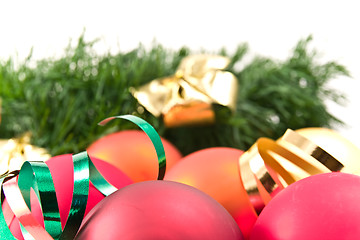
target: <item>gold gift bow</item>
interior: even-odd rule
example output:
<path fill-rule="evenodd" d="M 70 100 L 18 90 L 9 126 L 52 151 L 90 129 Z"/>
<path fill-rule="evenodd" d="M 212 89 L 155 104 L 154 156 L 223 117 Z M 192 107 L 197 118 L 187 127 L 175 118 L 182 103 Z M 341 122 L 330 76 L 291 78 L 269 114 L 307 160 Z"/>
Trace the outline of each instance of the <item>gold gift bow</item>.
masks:
<path fill-rule="evenodd" d="M 280 139 L 276 141 L 266 138 L 259 138 L 253 146 L 239 158 L 239 162 L 240 176 L 244 187 L 249 196 L 260 196 L 265 205 L 270 201 L 278 189 L 281 189 L 298 180 L 307 176 L 322 173 L 333 171 L 341 171 L 344 165 L 339 161 L 324 150 L 306 138 L 292 130 L 288 129 L 284 135 Z"/>
<path fill-rule="evenodd" d="M 29 144 L 31 135 L 30 133 L 26 133 L 21 136 L 22 137 L 10 139 L 0 139 L 0 177 L 4 177 L 9 173 L 13 171 L 19 170 L 23 162 L 30 160 L 37 161 L 45 161 L 51 157 L 45 149 L 34 146 Z"/>
<path fill-rule="evenodd" d="M 203 55 L 192 55 L 184 58 L 181 62 L 175 74 L 171 76 L 153 80 L 149 83 L 142 86 L 137 89 L 131 88 L 130 90 L 139 103 L 145 107 L 149 112 L 158 117 L 169 112 L 174 107 L 180 105 L 185 105 L 190 104 L 195 101 L 211 104 L 215 103 L 229 108 L 234 111 L 236 107 L 236 98 L 238 85 L 236 77 L 232 73 L 223 70 L 230 64 L 230 59 L 226 57 L 214 55 Z"/>

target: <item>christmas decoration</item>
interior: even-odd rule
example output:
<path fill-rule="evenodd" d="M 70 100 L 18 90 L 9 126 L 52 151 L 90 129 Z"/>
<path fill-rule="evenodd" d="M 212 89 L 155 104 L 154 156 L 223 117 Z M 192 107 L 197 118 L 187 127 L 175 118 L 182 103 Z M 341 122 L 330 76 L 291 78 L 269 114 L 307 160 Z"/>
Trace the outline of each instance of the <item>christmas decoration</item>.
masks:
<path fill-rule="evenodd" d="M 86 149 L 90 156 L 94 156 L 110 163 L 120 169 L 130 177 L 135 182 L 150 180 L 154 180 L 157 178 L 158 168 L 156 161 L 156 153 L 152 143 L 143 131 L 137 130 L 125 130 L 107 135 L 97 140 Z M 171 169 L 172 166 L 181 159 L 182 155 L 171 143 L 163 138 L 161 140 L 165 150 L 167 169 Z"/>
<path fill-rule="evenodd" d="M 23 162 L 27 161 L 31 159 L 35 159 L 39 161 L 45 161 L 51 157 L 46 149 L 37 147 L 30 144 L 30 140 L 31 134 L 28 132 L 17 138 L 7 139 L 0 139 L 0 177 L 5 175 L 10 172 L 17 170 L 19 170 Z"/>
<path fill-rule="evenodd" d="M 350 141 L 336 131 L 326 128 L 303 128 L 295 131 L 299 134 L 305 137 L 325 150 L 330 154 L 340 161 L 344 166 L 340 171 L 350 173 L 360 175 L 360 162 L 359 164 L 360 149 L 356 146 Z"/>
<path fill-rule="evenodd" d="M 233 148 L 218 147 L 205 149 L 195 152 L 186 156 L 173 167 L 173 168 L 166 172 L 164 179 L 183 183 L 194 187 L 206 193 L 223 205 L 234 218 L 238 224 L 246 239 L 247 238 L 256 219 L 256 215 L 250 203 L 247 193 L 243 191 L 243 187 L 239 177 L 238 160 L 243 151 Z"/>
<path fill-rule="evenodd" d="M 240 170 L 242 181 L 249 183 L 245 187 L 248 194 L 255 194 L 260 196 L 264 204 L 267 204 L 278 191 L 300 179 L 316 174 L 324 173 L 334 171 L 350 171 L 355 172 L 359 170 L 355 169 L 349 169 L 349 163 L 335 158 L 326 151 L 308 139 L 296 132 L 289 129 L 279 140 L 275 141 L 265 138 L 261 138 L 246 152 L 240 157 L 239 162 Z"/>
<path fill-rule="evenodd" d="M 358 221 L 360 217 L 360 208 L 358 204 L 360 197 L 360 177 L 356 175 L 343 173 L 325 173 L 305 178 L 291 185 L 278 194 L 263 210 L 254 226 L 250 240 L 266 240 L 289 239 L 295 240 L 302 239 L 335 239 L 360 239 L 360 229 L 358 226 Z"/>
<path fill-rule="evenodd" d="M 74 180 L 73 187 L 73 195 L 70 210 L 64 227 L 61 226 L 59 208 L 57 202 L 56 193 L 51 174 L 46 162 L 41 161 L 36 162 L 26 161 L 18 172 L 12 172 L 0 178 L 0 190 L 2 197 L 0 201 L 0 233 L 2 238 L 7 239 L 14 239 L 13 235 L 10 230 L 8 224 L 11 220 L 9 220 L 9 213 L 13 212 L 16 217 L 22 225 L 22 233 L 26 235 L 25 239 L 31 238 L 40 239 L 74 239 L 85 213 L 89 191 L 90 180 L 103 195 L 107 196 L 117 190 L 114 186 L 108 183 L 98 171 L 88 155 L 86 151 L 72 156 Z M 166 165 L 164 149 L 160 138 L 152 126 L 145 121 L 137 117 L 129 115 L 108 118 L 99 123 L 103 125 L 116 118 L 125 119 L 135 124 L 145 132 L 151 140 L 155 148 L 159 165 L 158 179 L 162 178 L 164 174 Z M 36 214 L 33 215 L 30 210 L 31 204 L 31 189 L 33 189 L 39 201 L 41 210 L 43 216 L 44 224 L 40 223 L 36 218 Z M 11 211 L 3 210 L 3 195 Z"/>
<path fill-rule="evenodd" d="M 187 185 L 170 181 L 147 181 L 130 185 L 112 194 L 98 204 L 86 217 L 77 235 L 76 239 L 148 239 L 243 239 L 240 231 L 234 220 L 226 210 L 216 201 L 204 193 L 194 188 Z"/>
<path fill-rule="evenodd" d="M 230 59 L 222 56 L 210 55 L 194 55 L 185 57 L 181 62 L 175 74 L 172 76 L 154 80 L 138 89 L 133 89 L 133 94 L 144 107 L 155 116 L 162 116 L 166 127 L 176 127 L 188 125 L 211 124 L 215 122 L 215 114 L 211 106 L 212 104 L 216 104 L 227 107 L 234 111 L 236 107 L 237 91 L 237 79 L 232 73 L 223 70 L 230 64 Z"/>
<path fill-rule="evenodd" d="M 134 234 L 140 237 L 144 234 L 160 238 L 164 236 L 184 236 L 184 238 L 208 238 L 249 239 L 250 235 L 254 239 L 277 239 L 286 235 L 291 239 L 296 237 L 320 239 L 322 235 L 326 238 L 335 234 L 324 233 L 328 225 L 346 238 L 355 226 L 351 225 L 348 219 L 357 219 L 356 201 L 360 176 L 356 175 L 359 171 L 357 161 L 358 149 L 335 132 L 324 128 L 307 128 L 294 130 L 288 129 L 277 141 L 261 136 L 246 153 L 236 148 L 221 147 L 204 149 L 185 156 L 171 167 L 165 175 L 166 161 L 163 141 L 152 126 L 143 119 L 130 115 L 107 118 L 99 123 L 106 126 L 114 119 L 124 119 L 135 124 L 146 133 L 154 147 L 158 164 L 157 179 L 162 181 L 145 181 L 128 185 L 119 190 L 108 182 L 97 169 L 113 168 L 111 175 L 119 176 L 119 170 L 100 160 L 92 160 L 86 151 L 72 155 L 58 156 L 46 161 L 25 161 L 18 171 L 8 172 L 0 177 L 1 206 L 0 211 L 0 234 L 3 239 L 14 239 L 14 235 L 20 235 L 19 222 L 22 226 L 21 232 L 25 239 L 72 239 L 77 235 L 78 239 L 103 236 L 111 238 Z M 120 227 L 108 224 L 110 221 L 121 222 Z M 330 148 L 342 148 L 340 156 Z M 73 174 L 73 181 L 61 171 L 66 169 L 66 174 Z M 292 213 L 284 212 L 287 202 Z M 94 193 L 96 200 L 89 206 Z M 132 182 L 128 177 L 127 183 L 122 182 L 123 186 Z M 94 206 L 101 198 L 105 198 Z"/>
<path fill-rule="evenodd" d="M 55 156 L 45 162 L 49 168 L 54 184 L 57 200 L 59 207 L 61 224 L 64 228 L 70 210 L 73 192 L 74 179 L 73 174 L 74 170 L 73 167 L 72 154 L 67 154 L 65 155 Z M 130 178 L 113 166 L 108 163 L 93 157 L 90 159 L 105 179 L 114 186 L 119 189 L 132 183 Z M 90 183 L 85 215 L 99 202 L 105 197 L 100 191 L 96 189 L 92 183 Z M 36 216 L 36 218 L 40 223 L 42 220 L 41 208 L 39 205 L 36 195 L 33 191 L 31 197 L 31 203 L 32 214 Z M 9 227 L 13 234 L 18 239 L 23 239 L 20 229 L 19 221 L 14 217 Z"/>
<path fill-rule="evenodd" d="M 282 60 L 272 59 L 261 56 L 250 59 L 247 54 L 247 44 L 241 44 L 231 54 L 224 49 L 212 54 L 231 58 L 230 64 L 223 71 L 235 74 L 239 86 L 236 96 L 236 107 L 231 115 L 222 108 L 216 110 L 215 125 L 198 127 L 186 126 L 178 128 L 166 128 L 162 118 L 155 117 L 140 105 L 130 92 L 130 88 L 137 89 L 153 80 L 174 75 L 182 60 L 198 53 L 185 47 L 177 50 L 170 50 L 156 43 L 148 49 L 141 45 L 132 51 L 101 55 L 96 54 L 94 48 L 95 42 L 86 42 L 83 34 L 79 39 L 76 47 L 68 46 L 61 58 L 36 61 L 30 56 L 24 61 L 14 67 L 14 59 L 0 60 L 0 95 L 2 99 L 2 115 L 0 133 L 1 138 L 10 139 L 29 131 L 33 134 L 30 144 L 47 149 L 52 156 L 68 153 L 76 153 L 86 149 L 91 143 L 103 136 L 120 130 L 137 128 L 127 123 L 119 125 L 111 124 L 101 129 L 95 124 L 108 116 L 123 114 L 131 114 L 139 116 L 156 128 L 160 135 L 172 143 L 185 155 L 204 148 L 223 146 L 244 149 L 249 149 L 258 138 L 263 137 L 274 139 L 281 137 L 287 128 L 296 129 L 308 127 L 332 127 L 339 122 L 326 108 L 325 102 L 342 103 L 342 93 L 337 89 L 330 89 L 328 82 L 335 77 L 348 75 L 346 68 L 335 62 L 317 61 L 319 54 L 309 46 L 312 37 L 301 40 L 297 43 L 288 59 Z M 200 109 L 205 109 L 204 116 L 208 114 L 206 104 L 196 105 Z M 249 61 L 243 61 L 244 55 Z M 203 54 L 210 54 L 204 49 Z"/>

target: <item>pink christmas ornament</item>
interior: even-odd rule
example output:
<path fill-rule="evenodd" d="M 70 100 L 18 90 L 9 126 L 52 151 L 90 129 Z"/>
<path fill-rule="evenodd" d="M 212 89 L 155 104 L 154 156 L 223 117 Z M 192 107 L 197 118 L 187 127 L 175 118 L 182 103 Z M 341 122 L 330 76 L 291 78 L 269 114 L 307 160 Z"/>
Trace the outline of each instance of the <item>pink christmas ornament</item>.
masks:
<path fill-rule="evenodd" d="M 144 181 L 146 182 L 135 183 L 119 190 L 107 197 L 91 210 L 83 222 L 76 239 L 96 240 L 119 239 L 185 239 L 189 240 L 194 239 L 205 239 L 212 240 L 225 239 L 229 240 L 238 239 L 243 239 L 239 228 L 234 220 L 228 212 L 217 202 L 206 194 L 190 186 L 183 184 L 170 181 Z"/>
<path fill-rule="evenodd" d="M 250 237 L 251 240 L 277 240 L 281 239 L 302 240 L 316 240 L 323 239 L 332 240 L 344 239 L 351 240 L 360 239 L 360 229 L 359 225 L 360 217 L 360 176 L 344 173 L 334 172 L 329 173 L 314 175 L 298 181 L 292 184 L 277 194 L 263 210 L 255 224 Z"/>
<path fill-rule="evenodd" d="M 200 150 L 185 156 L 183 159 L 173 166 L 173 168 L 166 172 L 164 179 L 183 183 L 196 188 L 204 192 L 209 195 L 221 204 L 233 217 L 238 224 L 246 239 L 249 235 L 257 217 L 255 211 L 251 205 L 251 200 L 245 190 L 240 178 L 238 162 L 240 157 L 244 151 L 235 148 L 223 147 L 213 147 Z M 254 205 L 257 202 L 253 201 Z"/>

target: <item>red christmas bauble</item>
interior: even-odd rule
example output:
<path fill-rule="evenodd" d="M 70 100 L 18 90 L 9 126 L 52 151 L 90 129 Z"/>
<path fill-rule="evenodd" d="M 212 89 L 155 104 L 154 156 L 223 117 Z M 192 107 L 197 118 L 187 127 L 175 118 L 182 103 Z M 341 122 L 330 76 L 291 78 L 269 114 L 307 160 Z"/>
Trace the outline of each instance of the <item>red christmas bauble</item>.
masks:
<path fill-rule="evenodd" d="M 185 239 L 189 240 L 194 239 L 225 239 L 229 240 L 236 239 L 242 239 L 242 235 L 239 228 L 234 220 L 231 216 L 222 206 L 209 196 L 194 188 L 183 184 L 170 181 L 146 181 L 127 186 L 110 195 L 103 200 L 91 210 L 84 220 L 76 238 L 75 239 L 97 240 L 116 239 Z"/>
<path fill-rule="evenodd" d="M 360 220 L 360 177 L 356 175 L 336 172 L 314 175 L 295 182 L 276 195 L 262 211 L 251 233 L 251 240 L 274 240 L 283 239 L 300 240 L 325 239 L 329 240 L 336 239 L 360 239 L 360 228 L 358 224 Z"/>
<path fill-rule="evenodd" d="M 126 130 L 107 135 L 97 140 L 90 145 L 87 150 L 90 156 L 94 156 L 110 163 L 122 170 L 125 173 L 135 182 L 150 180 L 155 180 L 157 177 L 159 167 L 154 146 L 149 138 L 143 131 L 137 130 Z M 168 141 L 162 138 L 161 138 L 164 148 L 166 156 L 166 168 L 171 169 L 174 164 L 182 158 L 182 156 L 178 149 Z"/>
<path fill-rule="evenodd" d="M 194 187 L 208 194 L 225 207 L 234 218 L 238 224 L 245 238 L 247 238 L 255 221 L 257 216 L 254 210 L 251 206 L 250 200 L 241 182 L 239 174 L 238 161 L 243 152 L 239 149 L 223 147 L 214 147 L 197 151 L 186 156 L 173 167 L 173 168 L 166 172 L 164 179 L 183 183 Z"/>
<path fill-rule="evenodd" d="M 61 225 L 64 227 L 70 210 L 72 198 L 74 179 L 73 175 L 74 171 L 72 158 L 72 154 L 66 154 L 53 157 L 46 161 L 51 173 L 53 179 L 60 212 Z M 104 177 L 109 182 L 117 188 L 121 188 L 132 183 L 131 179 L 118 169 L 110 164 L 106 162 L 93 157 L 90 158 L 98 170 Z M 92 183 L 90 182 L 88 199 L 86 208 L 85 215 L 98 203 L 104 198 L 104 195 L 96 189 Z M 31 192 L 31 205 L 32 213 L 38 220 L 40 223 L 42 220 L 42 213 L 36 196 L 34 192 Z M 19 222 L 14 216 L 9 227 L 15 237 L 19 239 L 23 239 L 20 229 Z"/>

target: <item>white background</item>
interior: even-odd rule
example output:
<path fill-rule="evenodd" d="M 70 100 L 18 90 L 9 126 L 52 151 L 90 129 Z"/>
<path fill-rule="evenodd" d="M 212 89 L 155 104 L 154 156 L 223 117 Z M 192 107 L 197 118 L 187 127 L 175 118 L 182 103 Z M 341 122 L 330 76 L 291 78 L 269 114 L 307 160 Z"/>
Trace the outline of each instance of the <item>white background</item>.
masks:
<path fill-rule="evenodd" d="M 250 45 L 250 56 L 261 55 L 280 60 L 286 59 L 297 42 L 311 34 L 314 38 L 310 46 L 321 53 L 321 61 L 333 60 L 346 66 L 353 78 L 342 77 L 332 80 L 330 85 L 347 94 L 349 101 L 345 107 L 330 103 L 328 105 L 330 111 L 348 125 L 336 130 L 360 147 L 360 118 L 357 105 L 360 101 L 360 69 L 357 64 L 360 51 L 360 36 L 359 31 L 360 15 L 357 1 L 314 1 L 306 0 L 300 1 L 280 0 L 276 1 L 262 0 L 244 1 L 226 0 L 216 1 L 184 0 L 180 1 L 150 0 L 142 0 L 120 1 L 110 0 L 96 1 L 86 0 L 39 1 L 14 0 L 8 1 L 0 0 L 0 60 L 6 60 L 10 55 L 20 60 L 29 54 L 31 47 L 34 47 L 33 58 L 60 57 L 71 38 L 74 43 L 84 30 L 87 40 L 101 39 L 95 46 L 98 53 L 127 51 L 137 47 L 139 43 L 149 46 L 155 40 L 166 48 L 177 49 L 183 46 L 187 46 L 194 50 L 204 49 L 210 51 L 216 51 L 222 47 L 226 47 L 230 51 L 234 50 L 238 44 L 245 42 Z"/>

